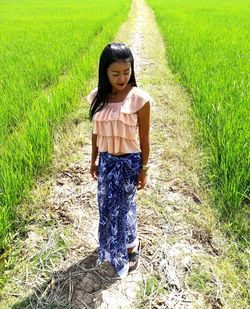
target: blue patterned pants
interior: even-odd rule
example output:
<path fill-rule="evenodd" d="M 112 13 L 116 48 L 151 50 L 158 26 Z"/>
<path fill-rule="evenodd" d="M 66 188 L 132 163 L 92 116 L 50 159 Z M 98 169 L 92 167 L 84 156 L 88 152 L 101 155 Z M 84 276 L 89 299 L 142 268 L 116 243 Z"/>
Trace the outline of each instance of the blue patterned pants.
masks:
<path fill-rule="evenodd" d="M 136 193 L 136 184 L 140 169 L 141 157 L 141 153 L 132 153 L 121 156 L 115 156 L 106 152 L 99 152 L 98 175 L 98 192 L 99 222 L 99 262 L 109 260 L 120 277 L 126 277 L 129 266 L 127 249 L 138 245 L 135 195 Z"/>

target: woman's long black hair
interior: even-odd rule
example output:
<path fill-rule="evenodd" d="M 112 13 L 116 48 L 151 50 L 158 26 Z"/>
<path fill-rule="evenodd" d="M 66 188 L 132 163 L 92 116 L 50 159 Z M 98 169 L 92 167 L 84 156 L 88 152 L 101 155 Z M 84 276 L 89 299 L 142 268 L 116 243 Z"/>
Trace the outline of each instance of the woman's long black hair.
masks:
<path fill-rule="evenodd" d="M 115 62 L 121 60 L 127 61 L 131 63 L 131 77 L 127 83 L 133 86 L 137 86 L 136 83 L 134 69 L 134 59 L 131 51 L 126 44 L 120 43 L 111 43 L 106 46 L 102 52 L 99 63 L 99 71 L 98 88 L 97 93 L 90 107 L 89 115 L 91 120 L 92 120 L 94 114 L 103 108 L 108 102 L 108 94 L 112 91 L 112 87 L 108 79 L 107 70 L 110 65 Z"/>

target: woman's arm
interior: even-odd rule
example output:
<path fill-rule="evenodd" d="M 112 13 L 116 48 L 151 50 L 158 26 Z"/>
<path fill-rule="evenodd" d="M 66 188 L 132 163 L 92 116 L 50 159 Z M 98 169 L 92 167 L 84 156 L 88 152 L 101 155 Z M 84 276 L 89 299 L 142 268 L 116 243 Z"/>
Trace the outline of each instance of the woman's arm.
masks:
<path fill-rule="evenodd" d="M 143 165 L 147 165 L 148 163 L 150 148 L 150 103 L 148 102 L 144 104 L 144 106 L 136 113 L 138 114 L 139 130 L 139 136 L 141 152 L 141 164 Z M 147 180 L 147 175 L 146 171 L 141 170 L 138 179 L 137 183 L 138 189 L 139 190 L 145 187 Z"/>
<path fill-rule="evenodd" d="M 93 134 L 92 132 L 92 148 L 91 159 L 91 163 L 90 172 L 92 177 L 96 180 L 97 180 L 97 166 L 96 161 L 98 153 L 97 140 L 97 134 Z"/>

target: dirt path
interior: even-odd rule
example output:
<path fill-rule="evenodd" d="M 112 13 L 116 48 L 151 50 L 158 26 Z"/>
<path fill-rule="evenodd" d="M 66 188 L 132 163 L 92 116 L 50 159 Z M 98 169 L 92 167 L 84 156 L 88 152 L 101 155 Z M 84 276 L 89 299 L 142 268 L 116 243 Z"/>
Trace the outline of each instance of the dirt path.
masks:
<path fill-rule="evenodd" d="M 210 306 L 202 295 L 189 289 L 186 281 L 193 261 L 205 256 L 216 256 L 217 250 L 211 239 L 208 228 L 205 233 L 206 222 L 202 227 L 196 226 L 196 217 L 204 211 L 203 202 L 199 192 L 198 170 L 196 168 L 199 155 L 192 145 L 191 124 L 189 118 L 189 107 L 187 99 L 181 88 L 175 82 L 166 64 L 164 44 L 151 11 L 141 0 L 133 1 L 132 9 L 128 21 L 122 27 L 117 37 L 117 41 L 127 41 L 134 54 L 138 84 L 152 95 L 154 102 L 152 117 L 152 143 L 150 179 L 147 189 L 138 194 L 138 224 L 139 236 L 142 240 L 142 258 L 140 269 L 123 280 L 117 279 L 107 263 L 100 266 L 96 265 L 98 243 L 97 239 L 98 211 L 96 201 L 96 182 L 92 181 L 89 175 L 90 137 L 90 124 L 81 122 L 76 125 L 70 136 L 65 135 L 57 145 L 54 166 L 56 174 L 39 184 L 33 195 L 41 197 L 34 200 L 32 207 L 41 207 L 42 212 L 38 213 L 38 219 L 28 225 L 25 239 L 19 245 L 22 259 L 16 267 L 16 276 L 6 284 L 4 296 L 0 304 L 1 308 L 133 308 L 207 308 L 217 304 L 219 298 L 210 300 Z"/>

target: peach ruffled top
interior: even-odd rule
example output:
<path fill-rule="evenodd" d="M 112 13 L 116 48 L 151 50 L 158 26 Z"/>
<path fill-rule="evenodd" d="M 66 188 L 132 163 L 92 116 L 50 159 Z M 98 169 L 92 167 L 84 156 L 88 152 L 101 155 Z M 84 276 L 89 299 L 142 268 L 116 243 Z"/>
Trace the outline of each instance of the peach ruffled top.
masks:
<path fill-rule="evenodd" d="M 109 103 L 100 110 L 94 114 L 93 121 L 93 133 L 97 135 L 97 146 L 99 152 L 108 152 L 113 154 L 120 153 L 133 153 L 141 151 L 139 141 L 137 134 L 138 120 L 137 112 L 146 102 L 150 102 L 150 106 L 152 103 L 152 98 L 143 90 L 137 87 L 133 87 L 125 98 L 123 102 Z M 87 97 L 88 102 L 92 103 L 97 91 L 96 87 Z"/>

